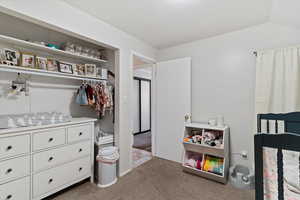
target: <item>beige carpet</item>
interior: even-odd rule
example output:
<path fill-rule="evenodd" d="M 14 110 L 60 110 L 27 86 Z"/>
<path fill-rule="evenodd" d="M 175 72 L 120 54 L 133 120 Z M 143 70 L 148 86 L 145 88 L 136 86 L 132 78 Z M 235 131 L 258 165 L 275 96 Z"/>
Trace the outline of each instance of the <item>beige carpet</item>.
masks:
<path fill-rule="evenodd" d="M 133 167 L 135 168 L 147 162 L 152 159 L 152 153 L 144 150 L 133 148 L 132 152 L 133 160 Z"/>
<path fill-rule="evenodd" d="M 135 169 L 127 175 L 121 178 L 118 183 L 107 189 L 100 189 L 88 182 L 83 183 L 61 193 L 48 199 L 61 200 L 254 200 L 254 196 L 253 191 L 238 190 L 229 185 L 224 185 L 208 180 L 182 172 L 180 164 L 164 160 L 153 158 L 153 159 Z"/>

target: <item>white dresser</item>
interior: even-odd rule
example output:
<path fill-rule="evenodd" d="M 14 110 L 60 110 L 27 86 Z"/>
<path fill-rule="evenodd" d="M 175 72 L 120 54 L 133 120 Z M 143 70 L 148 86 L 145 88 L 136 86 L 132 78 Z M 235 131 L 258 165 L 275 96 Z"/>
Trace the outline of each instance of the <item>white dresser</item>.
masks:
<path fill-rule="evenodd" d="M 94 125 L 95 119 L 85 118 L 75 118 L 70 122 L 61 124 L 11 129 L 0 130 L 0 200 L 39 200 L 78 182 L 90 177 L 90 179 L 93 183 L 94 157 Z"/>

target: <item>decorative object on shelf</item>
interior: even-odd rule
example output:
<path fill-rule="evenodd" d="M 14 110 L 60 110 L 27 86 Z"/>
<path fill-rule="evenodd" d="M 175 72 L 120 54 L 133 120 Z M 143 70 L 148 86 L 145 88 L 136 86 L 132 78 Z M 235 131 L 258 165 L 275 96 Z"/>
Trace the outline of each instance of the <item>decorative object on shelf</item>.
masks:
<path fill-rule="evenodd" d="M 108 70 L 103 68 L 97 68 L 97 74 L 96 75 L 98 78 L 106 80 L 108 77 Z"/>
<path fill-rule="evenodd" d="M 62 50 L 73 53 L 77 55 L 79 55 L 83 56 L 97 59 L 101 59 L 102 55 L 101 50 L 96 50 L 98 49 L 91 48 L 84 46 L 78 45 L 80 44 L 75 44 L 71 42 L 68 42 L 63 45 L 62 46 Z"/>
<path fill-rule="evenodd" d="M 1 57 L 3 60 L 2 59 L 2 64 L 13 65 L 18 65 L 19 55 L 20 55 L 18 51 L 10 49 L 5 49 L 1 50 L 1 55 L 2 53 Z"/>
<path fill-rule="evenodd" d="M 47 58 L 41 57 L 36 57 L 36 68 L 38 69 L 47 70 Z"/>
<path fill-rule="evenodd" d="M 16 80 L 12 81 L 11 86 L 11 88 L 8 94 L 8 97 L 17 96 L 24 94 L 26 95 L 24 96 L 29 96 L 29 88 L 27 80 L 24 76 L 23 78 L 19 72 L 17 77 Z"/>
<path fill-rule="evenodd" d="M 57 61 L 53 59 L 47 59 L 47 67 L 48 71 L 52 71 L 57 72 L 58 70 L 58 61 Z"/>
<path fill-rule="evenodd" d="M 63 45 L 62 46 L 62 50 L 73 53 L 75 53 L 75 44 L 71 43 L 72 42 L 68 42 Z"/>
<path fill-rule="evenodd" d="M 190 123 L 191 121 L 192 116 L 190 114 L 186 114 L 185 117 L 185 121 L 186 123 Z"/>
<path fill-rule="evenodd" d="M 60 49 L 59 46 L 51 43 L 49 43 L 45 45 L 50 48 L 59 50 Z"/>
<path fill-rule="evenodd" d="M 34 41 L 33 43 L 44 46 L 46 46 L 46 43 L 41 41 Z M 28 42 L 30 42 L 29 40 Z"/>
<path fill-rule="evenodd" d="M 69 63 L 61 62 L 59 62 L 59 72 L 71 74 L 73 74 L 73 64 Z"/>
<path fill-rule="evenodd" d="M 85 64 L 85 68 L 86 76 L 91 77 L 96 77 L 97 72 L 97 68 L 95 64 Z"/>
<path fill-rule="evenodd" d="M 73 67 L 74 73 L 75 75 L 84 76 L 86 74 L 85 71 L 85 65 L 81 64 L 74 64 Z"/>
<path fill-rule="evenodd" d="M 24 67 L 35 68 L 35 55 L 34 55 L 30 53 L 26 53 L 22 52 L 21 55 L 21 66 Z"/>
<path fill-rule="evenodd" d="M 217 121 L 216 118 L 212 118 L 208 120 L 208 124 L 211 126 L 216 126 L 217 125 Z"/>

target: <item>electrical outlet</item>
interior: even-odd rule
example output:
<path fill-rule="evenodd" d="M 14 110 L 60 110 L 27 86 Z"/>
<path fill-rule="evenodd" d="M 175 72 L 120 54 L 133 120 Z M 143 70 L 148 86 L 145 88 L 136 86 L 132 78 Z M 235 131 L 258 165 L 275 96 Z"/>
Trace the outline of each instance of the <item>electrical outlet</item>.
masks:
<path fill-rule="evenodd" d="M 247 160 L 248 158 L 248 152 L 244 150 L 244 151 L 241 152 L 241 155 L 243 159 Z"/>

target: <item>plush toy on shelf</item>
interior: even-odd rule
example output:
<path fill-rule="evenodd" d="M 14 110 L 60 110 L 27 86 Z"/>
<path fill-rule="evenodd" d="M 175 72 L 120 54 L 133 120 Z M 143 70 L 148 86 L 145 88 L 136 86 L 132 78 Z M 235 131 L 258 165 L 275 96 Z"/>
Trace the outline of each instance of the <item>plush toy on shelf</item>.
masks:
<path fill-rule="evenodd" d="M 203 136 L 203 144 L 214 147 L 222 147 L 223 139 L 223 137 L 217 133 L 213 132 L 205 132 Z"/>

